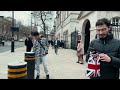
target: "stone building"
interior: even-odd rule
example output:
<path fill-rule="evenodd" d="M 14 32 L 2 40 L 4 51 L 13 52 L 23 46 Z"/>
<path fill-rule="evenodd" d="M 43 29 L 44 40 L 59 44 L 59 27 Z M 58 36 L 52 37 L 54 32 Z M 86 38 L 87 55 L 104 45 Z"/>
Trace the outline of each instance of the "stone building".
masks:
<path fill-rule="evenodd" d="M 76 31 L 78 31 L 79 27 L 79 20 L 77 20 L 78 14 L 79 16 L 80 11 L 57 11 L 56 13 L 56 17 L 54 22 L 55 28 L 55 37 L 56 37 L 60 40 L 64 40 L 65 42 L 65 48 L 71 48 L 71 46 L 75 46 L 70 43 L 74 41 L 71 41 L 71 34 Z"/>
<path fill-rule="evenodd" d="M 61 40 L 65 40 L 65 47 L 67 48 L 76 49 L 77 43 L 78 38 L 79 40 L 80 38 L 84 45 L 84 52 L 86 53 L 88 49 L 90 42 L 90 41 L 94 39 L 96 35 L 95 24 L 98 19 L 103 18 L 107 18 L 111 21 L 112 31 L 112 32 L 114 36 L 114 38 L 120 39 L 120 11 L 57 11 L 56 13 L 56 17 L 54 21 L 55 31 L 54 29 L 55 33 L 55 37 L 59 38 Z"/>
<path fill-rule="evenodd" d="M 96 35 L 95 24 L 98 19 L 103 18 L 108 18 L 111 22 L 112 29 L 112 33 L 113 33 L 115 38 L 120 39 L 120 25 L 119 27 L 120 23 L 120 11 L 80 11 L 79 15 L 77 19 L 79 20 L 79 32 L 80 30 L 81 39 L 84 44 L 84 50 L 86 54 L 90 41 L 94 39 Z"/>

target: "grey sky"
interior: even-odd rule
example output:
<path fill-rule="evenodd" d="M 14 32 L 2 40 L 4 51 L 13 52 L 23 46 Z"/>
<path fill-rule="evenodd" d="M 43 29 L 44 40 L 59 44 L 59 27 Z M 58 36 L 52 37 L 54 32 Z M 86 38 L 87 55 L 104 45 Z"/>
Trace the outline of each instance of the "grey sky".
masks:
<path fill-rule="evenodd" d="M 14 17 L 17 21 L 21 21 L 23 24 L 24 25 L 28 25 L 26 26 L 31 25 L 31 11 L 14 11 Z M 11 17 L 12 17 L 12 11 L 0 11 L 0 16 Z M 55 15 L 55 11 L 53 14 L 53 19 L 50 24 L 51 30 L 54 22 Z M 38 30 L 40 30 L 39 27 Z"/>
<path fill-rule="evenodd" d="M 14 11 L 14 17 L 15 19 L 20 21 L 25 25 L 30 25 L 31 17 L 30 18 L 31 13 L 30 15 L 31 11 Z M 0 11 L 0 16 L 11 17 L 12 17 L 12 12 L 10 11 Z"/>

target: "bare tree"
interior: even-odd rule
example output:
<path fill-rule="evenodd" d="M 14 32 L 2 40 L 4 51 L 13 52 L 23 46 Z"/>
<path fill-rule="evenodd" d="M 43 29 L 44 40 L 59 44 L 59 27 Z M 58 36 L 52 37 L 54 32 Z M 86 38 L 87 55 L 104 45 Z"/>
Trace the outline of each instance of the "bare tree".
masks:
<path fill-rule="evenodd" d="M 46 35 L 46 33 L 48 29 L 46 28 L 49 27 L 48 24 L 48 22 L 52 20 L 52 11 L 33 11 L 33 15 L 36 22 L 36 19 L 39 23 L 37 24 L 43 29 L 44 33 L 45 37 Z"/>

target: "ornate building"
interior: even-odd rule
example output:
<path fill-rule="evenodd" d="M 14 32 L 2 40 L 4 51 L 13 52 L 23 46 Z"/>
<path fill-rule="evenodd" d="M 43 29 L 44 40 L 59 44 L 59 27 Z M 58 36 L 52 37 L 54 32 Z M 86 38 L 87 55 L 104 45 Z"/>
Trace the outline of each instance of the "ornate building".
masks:
<path fill-rule="evenodd" d="M 90 41 L 94 39 L 96 35 L 95 24 L 98 19 L 103 18 L 108 18 L 111 22 L 112 29 L 112 33 L 113 33 L 115 38 L 120 39 L 120 11 L 81 11 L 79 14 L 78 18 L 79 22 L 79 28 L 80 26 L 79 30 L 81 35 L 81 39 L 84 44 L 84 50 L 86 54 Z"/>

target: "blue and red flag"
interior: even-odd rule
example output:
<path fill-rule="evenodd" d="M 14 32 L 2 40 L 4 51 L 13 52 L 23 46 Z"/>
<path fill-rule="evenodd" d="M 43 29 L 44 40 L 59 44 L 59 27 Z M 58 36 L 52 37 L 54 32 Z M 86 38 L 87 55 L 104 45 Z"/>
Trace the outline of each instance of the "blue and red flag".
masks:
<path fill-rule="evenodd" d="M 86 72 L 86 76 L 89 77 L 100 77 L 100 58 L 98 53 L 96 54 L 90 54 L 90 58 L 88 60 L 88 64 Z"/>

